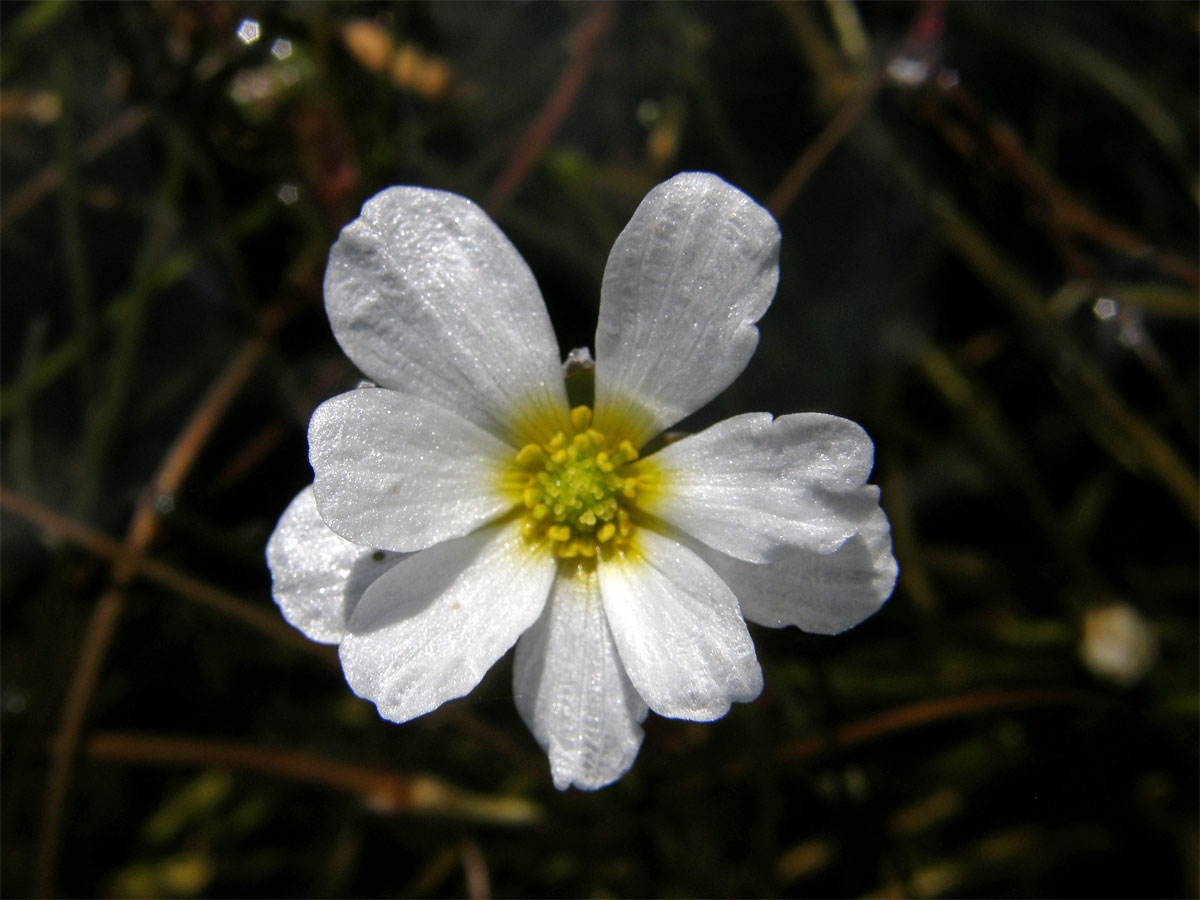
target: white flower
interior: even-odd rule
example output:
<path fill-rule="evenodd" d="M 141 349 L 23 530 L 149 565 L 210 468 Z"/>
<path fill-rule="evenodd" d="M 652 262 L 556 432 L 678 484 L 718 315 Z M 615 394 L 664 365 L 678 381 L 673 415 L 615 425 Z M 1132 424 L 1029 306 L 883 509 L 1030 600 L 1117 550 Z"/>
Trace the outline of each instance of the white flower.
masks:
<path fill-rule="evenodd" d="M 833 634 L 859 623 L 885 603 L 896 577 L 888 523 L 869 478 L 874 446 L 858 424 L 825 414 L 741 414 L 643 457 L 647 442 L 721 392 L 744 369 L 758 342 L 756 323 L 772 301 L 778 278 L 779 229 L 767 211 L 714 175 L 688 172 L 667 181 L 647 195 L 612 250 L 602 281 L 592 404 L 570 408 L 555 337 L 533 276 L 512 245 L 476 204 L 452 193 L 409 187 L 390 188 L 370 199 L 332 248 L 325 280 L 326 305 L 335 336 L 351 360 L 376 383 L 332 398 L 314 412 L 308 434 L 315 479 L 286 509 L 267 547 L 275 598 L 287 620 L 314 640 L 337 644 L 348 684 L 388 719 L 402 723 L 469 692 L 515 643 L 514 692 L 519 713 L 548 753 L 555 786 L 595 789 L 618 779 L 634 762 L 648 708 L 664 716 L 707 722 L 760 694 L 763 679 L 745 621 Z"/>

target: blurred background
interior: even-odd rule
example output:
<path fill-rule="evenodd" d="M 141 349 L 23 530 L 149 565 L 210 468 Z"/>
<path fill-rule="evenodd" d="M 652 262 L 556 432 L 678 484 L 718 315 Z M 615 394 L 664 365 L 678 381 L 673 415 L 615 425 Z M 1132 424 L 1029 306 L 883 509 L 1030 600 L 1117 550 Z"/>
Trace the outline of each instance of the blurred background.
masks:
<path fill-rule="evenodd" d="M 1197 477 L 1197 6 L 1189 3 L 823 3 L 6 3 L 0 6 L 1 277 L 2 894 L 90 896 L 1195 896 L 1197 892 Z M 767 690 L 710 726 L 650 717 L 638 763 L 620 783 L 594 794 L 553 790 L 546 760 L 514 710 L 507 657 L 471 695 L 406 726 L 390 725 L 348 691 L 331 648 L 310 644 L 284 624 L 271 601 L 263 545 L 288 501 L 310 480 L 304 430 L 313 407 L 360 378 L 337 349 L 322 309 L 321 280 L 329 245 L 367 197 L 393 183 L 452 189 L 484 205 L 532 265 L 564 349 L 592 343 L 602 270 L 612 241 L 648 188 L 680 170 L 712 170 L 768 206 L 782 224 L 781 284 L 747 373 L 687 427 L 747 411 L 821 411 L 855 418 L 871 432 L 901 575 L 894 597 L 872 620 L 837 638 L 754 628 Z"/>

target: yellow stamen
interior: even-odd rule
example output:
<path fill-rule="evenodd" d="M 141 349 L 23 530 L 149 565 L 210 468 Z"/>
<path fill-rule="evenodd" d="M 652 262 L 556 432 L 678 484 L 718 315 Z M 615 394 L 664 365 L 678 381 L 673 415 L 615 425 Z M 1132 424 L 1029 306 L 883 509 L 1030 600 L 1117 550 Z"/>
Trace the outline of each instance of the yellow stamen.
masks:
<path fill-rule="evenodd" d="M 586 430 L 590 424 L 592 419 L 592 410 L 587 406 L 577 406 L 571 410 L 570 415 L 571 422 L 577 432 L 582 432 Z"/>
<path fill-rule="evenodd" d="M 530 541 L 548 541 L 550 552 L 560 559 L 583 563 L 598 557 L 623 552 L 635 527 L 629 512 L 634 509 L 640 485 L 639 473 L 634 467 L 624 468 L 640 457 L 631 441 L 618 434 L 613 439 L 592 426 L 593 414 L 588 406 L 577 406 L 569 412 L 573 433 L 558 432 L 542 443 L 527 443 L 516 454 L 510 480 L 527 512 L 523 532 Z"/>

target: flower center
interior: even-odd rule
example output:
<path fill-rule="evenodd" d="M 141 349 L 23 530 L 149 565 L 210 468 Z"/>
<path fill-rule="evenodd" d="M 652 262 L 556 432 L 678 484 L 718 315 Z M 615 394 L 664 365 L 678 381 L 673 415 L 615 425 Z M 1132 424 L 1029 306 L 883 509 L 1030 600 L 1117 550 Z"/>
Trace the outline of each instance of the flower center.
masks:
<path fill-rule="evenodd" d="M 526 512 L 524 534 L 528 540 L 549 540 L 553 554 L 562 559 L 593 558 L 623 551 L 633 527 L 629 512 L 637 495 L 640 478 L 627 466 L 639 457 L 630 440 L 613 441 L 591 426 L 592 410 L 585 405 L 571 409 L 570 418 L 574 430 L 570 435 L 560 431 L 543 444 L 527 443 L 516 456 L 517 483 Z"/>

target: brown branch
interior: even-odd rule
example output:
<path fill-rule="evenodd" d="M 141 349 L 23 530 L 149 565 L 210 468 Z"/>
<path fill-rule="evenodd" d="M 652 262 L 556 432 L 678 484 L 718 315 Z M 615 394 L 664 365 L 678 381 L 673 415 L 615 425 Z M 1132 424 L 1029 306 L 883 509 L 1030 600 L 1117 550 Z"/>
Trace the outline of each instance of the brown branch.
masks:
<path fill-rule="evenodd" d="M 6 229 L 35 206 L 47 195 L 56 189 L 62 182 L 63 172 L 61 166 L 53 165 L 41 170 L 19 187 L 0 211 L 0 228 Z M 79 163 L 86 163 L 94 160 L 111 147 L 143 126 L 150 119 L 150 109 L 143 107 L 131 107 L 123 112 L 81 144 L 79 150 Z"/>
<path fill-rule="evenodd" d="M 974 272 L 1028 324 L 1039 328 L 1053 342 L 1062 392 L 1080 408 L 1081 419 L 1095 438 L 1118 462 L 1136 472 L 1150 474 L 1166 489 L 1193 521 L 1200 521 L 1200 485 L 1192 467 L 1134 408 L 1126 403 L 1103 379 L 1052 315 L 1050 304 L 1033 282 L 1005 258 L 947 197 L 934 193 L 929 199 L 931 210 L 941 223 L 945 240 Z M 1100 413 L 1088 416 L 1087 411 Z"/>
<path fill-rule="evenodd" d="M 54 875 L 67 797 L 71 782 L 71 773 L 93 691 L 124 606 L 124 597 L 120 590 L 111 588 L 102 595 L 93 610 L 69 685 L 59 722 L 56 745 L 59 752 L 53 753 L 43 804 L 44 812 L 34 859 L 35 893 L 46 898 L 54 893 Z"/>
<path fill-rule="evenodd" d="M 835 750 L 843 750 L 925 726 L 1000 710 L 1008 711 L 1059 706 L 1090 708 L 1111 703 L 1110 698 L 1095 692 L 1061 689 L 990 689 L 952 696 L 913 702 L 858 721 L 845 724 L 828 733 L 809 736 L 777 746 L 770 757 L 774 762 L 784 764 L 818 758 Z M 727 764 L 722 771 L 730 778 L 743 778 L 751 771 L 752 762 L 743 759 Z M 704 780 L 698 776 L 680 783 L 679 787 L 685 793 L 704 789 Z"/>
<path fill-rule="evenodd" d="M 472 837 L 464 836 L 459 843 L 459 853 L 464 871 L 464 876 L 467 890 L 465 895 L 472 900 L 489 900 L 492 896 L 489 871 L 486 860 L 478 843 Z"/>
<path fill-rule="evenodd" d="M 104 732 L 91 735 L 81 745 L 81 752 L 89 761 L 99 763 L 219 767 L 330 788 L 359 796 L 377 813 L 408 813 L 444 817 L 498 825 L 520 826 L 535 823 L 543 814 L 538 806 L 525 798 L 481 795 L 467 792 L 434 777 L 420 774 L 411 775 L 379 770 L 317 754 L 278 747 L 268 747 L 199 738 L 124 732 Z"/>
<path fill-rule="evenodd" d="M 171 498 L 177 492 L 221 418 L 265 354 L 268 345 L 264 337 L 257 337 L 246 341 L 230 361 L 202 399 L 182 431 L 176 438 L 147 489 L 139 498 L 125 542 L 126 554 L 114 571 L 114 580 L 120 582 L 124 575 L 123 566 L 132 564 L 156 539 L 161 521 L 158 511 L 162 498 Z"/>
<path fill-rule="evenodd" d="M 1045 206 L 1048 227 L 1059 237 L 1070 235 L 1087 238 L 1132 258 L 1144 259 L 1168 275 L 1191 286 L 1200 285 L 1200 270 L 1195 261 L 1162 249 L 1130 229 L 1115 223 L 1093 210 L 1038 161 L 1011 127 L 988 116 L 960 82 L 944 87 L 942 95 L 989 148 L 995 162 L 1023 187 L 1033 199 Z M 974 152 L 974 141 L 963 135 L 963 126 L 947 117 L 945 104 L 923 106 L 929 119 L 940 129 L 946 142 L 964 157 Z"/>
<path fill-rule="evenodd" d="M 287 424 L 277 419 L 270 422 L 256 434 L 237 452 L 231 455 L 230 459 L 217 475 L 213 479 L 213 490 L 218 493 L 226 491 L 238 484 L 273 452 L 289 433 Z"/>
<path fill-rule="evenodd" d="M 1108 701 L 1103 695 L 1079 690 L 1035 689 L 1016 690 L 994 689 L 953 696 L 914 702 L 838 728 L 829 736 L 815 736 L 788 743 L 776 749 L 774 759 L 779 762 L 793 762 L 818 756 L 832 749 L 845 749 L 923 726 L 999 710 L 1010 710 L 1057 706 L 1094 706 Z"/>
<path fill-rule="evenodd" d="M 594 66 L 601 41 L 611 29 L 616 17 L 615 5 L 609 0 L 593 0 L 585 17 L 574 36 L 572 54 L 551 94 L 534 120 L 525 131 L 492 189 L 491 206 L 494 211 L 509 201 L 522 186 L 536 162 L 541 158 L 574 104 L 585 81 Z"/>
<path fill-rule="evenodd" d="M 850 95 L 814 141 L 805 148 L 767 198 L 766 208 L 778 219 L 792 204 L 803 187 L 834 149 L 846 138 L 868 110 L 880 89 L 887 81 L 892 60 L 901 56 L 924 58 L 931 57 L 944 29 L 944 2 L 940 0 L 924 0 L 918 8 L 898 53 L 894 54 Z"/>
<path fill-rule="evenodd" d="M 765 206 L 778 220 L 792 204 L 803 187 L 829 155 L 847 136 L 867 111 L 886 79 L 886 69 L 881 69 L 848 98 L 821 132 L 797 158 L 767 198 Z"/>
<path fill-rule="evenodd" d="M 335 654 L 329 647 L 310 641 L 270 610 L 261 609 L 232 594 L 193 576 L 164 561 L 148 557 L 144 557 L 130 564 L 130 579 L 139 578 L 171 592 L 180 598 L 247 626 L 278 642 L 300 650 L 335 668 L 339 665 Z M 95 556 L 113 564 L 127 555 L 121 543 L 77 520 L 57 512 L 11 489 L 0 487 L 0 508 L 26 520 L 48 535 L 59 537 Z"/>
<path fill-rule="evenodd" d="M 1013 174 L 1048 206 L 1050 223 L 1057 230 L 1089 238 L 1103 245 L 1131 257 L 1146 257 L 1165 273 L 1193 286 L 1200 284 L 1200 271 L 1195 262 L 1156 247 L 1133 231 L 1108 220 L 1088 207 L 1041 165 L 1026 149 L 1014 130 L 1002 123 L 988 122 L 986 126 L 995 150 Z"/>
<path fill-rule="evenodd" d="M 46 786 L 43 821 L 36 852 L 34 882 L 38 895 L 52 896 L 63 820 L 69 793 L 72 768 L 95 686 L 125 602 L 124 592 L 158 533 L 157 498 L 177 491 L 215 427 L 265 352 L 265 338 L 257 337 L 248 340 L 222 371 L 164 457 L 147 490 L 143 492 L 110 572 L 110 587 L 99 600 L 84 639 L 84 646 L 69 683 L 67 699 L 60 714 L 53 762 Z"/>

